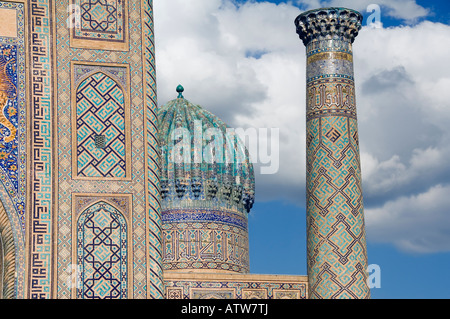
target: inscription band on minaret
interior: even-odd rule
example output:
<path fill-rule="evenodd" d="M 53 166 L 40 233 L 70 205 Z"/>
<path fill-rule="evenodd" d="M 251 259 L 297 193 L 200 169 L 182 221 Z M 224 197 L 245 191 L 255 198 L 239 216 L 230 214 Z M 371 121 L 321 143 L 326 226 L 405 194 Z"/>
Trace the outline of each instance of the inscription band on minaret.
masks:
<path fill-rule="evenodd" d="M 362 195 L 360 163 L 353 66 L 352 44 L 361 27 L 362 19 L 361 14 L 353 10 L 342 8 L 323 8 L 302 13 L 295 20 L 297 33 L 306 47 L 307 66 L 306 73 L 306 116 L 307 176 L 306 180 L 307 200 L 307 241 L 309 298 L 369 298 L 370 292 L 367 282 L 367 258 Z"/>

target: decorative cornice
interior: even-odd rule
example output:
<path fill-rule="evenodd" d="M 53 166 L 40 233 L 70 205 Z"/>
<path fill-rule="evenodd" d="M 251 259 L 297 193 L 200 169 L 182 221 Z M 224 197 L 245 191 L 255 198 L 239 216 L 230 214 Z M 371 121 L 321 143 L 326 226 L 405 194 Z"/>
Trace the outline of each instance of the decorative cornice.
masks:
<path fill-rule="evenodd" d="M 295 18 L 296 31 L 306 47 L 312 40 L 319 40 L 336 39 L 345 40 L 353 43 L 354 40 L 362 26 L 362 15 L 358 12 L 354 10 L 343 8 L 331 7 L 312 10 L 304 12 Z"/>

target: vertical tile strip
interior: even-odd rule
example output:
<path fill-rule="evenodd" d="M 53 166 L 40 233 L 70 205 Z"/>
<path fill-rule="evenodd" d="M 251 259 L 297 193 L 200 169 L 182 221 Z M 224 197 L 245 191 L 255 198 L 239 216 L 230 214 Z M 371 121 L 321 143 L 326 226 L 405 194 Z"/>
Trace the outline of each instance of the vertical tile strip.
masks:
<path fill-rule="evenodd" d="M 28 4 L 29 16 L 29 78 L 30 132 L 31 143 L 30 150 L 29 203 L 28 218 L 28 279 L 27 298 L 38 299 L 52 297 L 53 239 L 54 191 L 53 170 L 55 166 L 53 155 L 53 105 L 52 50 L 53 46 L 52 5 L 51 0 L 30 0 Z"/>
<path fill-rule="evenodd" d="M 154 35 L 153 4 L 152 0 L 144 0 L 142 14 L 143 35 L 144 85 L 144 99 L 146 107 L 146 134 L 145 138 L 146 150 L 146 203 L 148 214 L 148 251 L 147 253 L 149 262 L 147 267 L 148 271 L 148 283 L 147 294 L 148 298 L 163 298 L 162 262 L 161 219 L 159 173 L 160 169 L 157 136 L 157 118 L 156 111 L 157 107 L 156 88 L 155 51 Z"/>

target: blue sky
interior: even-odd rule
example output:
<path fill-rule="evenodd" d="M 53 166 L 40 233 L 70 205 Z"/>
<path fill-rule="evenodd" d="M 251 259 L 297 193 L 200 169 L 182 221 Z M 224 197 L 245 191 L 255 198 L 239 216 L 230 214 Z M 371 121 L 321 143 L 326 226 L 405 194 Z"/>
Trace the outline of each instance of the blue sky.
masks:
<path fill-rule="evenodd" d="M 251 273 L 306 275 L 305 156 L 305 49 L 295 32 L 294 18 L 304 10 L 327 6 L 342 6 L 358 10 L 364 15 L 363 27 L 354 44 L 354 61 L 369 264 L 379 264 L 381 272 L 381 288 L 371 289 L 372 298 L 450 298 L 450 217 L 450 166 L 448 160 L 450 153 L 450 62 L 450 5 L 449 1 L 395 0 L 326 0 L 268 1 L 194 0 L 154 0 L 155 14 L 158 102 L 162 104 L 176 97 L 175 87 L 180 83 L 185 87 L 184 97 L 216 114 L 232 127 L 252 128 L 278 128 L 279 170 L 274 174 L 261 174 L 262 162 L 256 163 L 256 202 L 249 216 L 250 256 Z M 380 8 L 380 24 L 369 26 L 366 22 L 372 11 L 366 12 L 369 4 L 378 4 Z"/>

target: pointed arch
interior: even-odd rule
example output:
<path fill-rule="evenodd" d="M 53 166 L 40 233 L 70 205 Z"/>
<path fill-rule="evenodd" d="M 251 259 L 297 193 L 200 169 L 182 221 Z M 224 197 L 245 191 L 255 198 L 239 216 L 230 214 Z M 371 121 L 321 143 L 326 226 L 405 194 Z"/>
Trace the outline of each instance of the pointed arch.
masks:
<path fill-rule="evenodd" d="M 130 280 L 128 270 L 129 261 L 128 244 L 129 231 L 126 219 L 123 215 L 117 208 L 106 201 L 99 200 L 93 203 L 82 212 L 77 219 L 76 228 L 76 262 L 80 268 L 80 283 L 77 289 L 77 298 L 82 299 L 123 299 L 128 297 L 129 293 L 128 288 Z"/>
<path fill-rule="evenodd" d="M 72 92 L 72 130 L 73 170 L 72 174 L 74 179 L 131 180 L 131 153 L 129 149 L 131 140 L 130 131 L 130 113 L 128 85 L 128 67 L 116 65 L 82 65 L 85 69 L 79 70 L 86 73 L 73 79 L 74 88 Z M 117 76 L 122 73 L 122 77 Z M 76 67 L 75 63 L 72 68 Z"/>
<path fill-rule="evenodd" d="M 0 199 L 0 289 L 0 299 L 11 299 L 15 298 L 15 277 L 16 259 L 14 239 L 12 227 L 6 211 L 3 204 Z"/>

